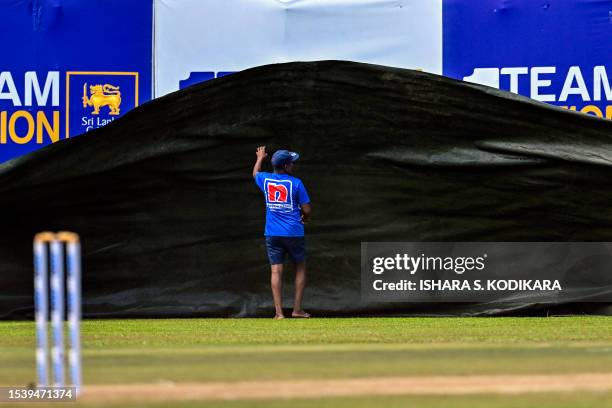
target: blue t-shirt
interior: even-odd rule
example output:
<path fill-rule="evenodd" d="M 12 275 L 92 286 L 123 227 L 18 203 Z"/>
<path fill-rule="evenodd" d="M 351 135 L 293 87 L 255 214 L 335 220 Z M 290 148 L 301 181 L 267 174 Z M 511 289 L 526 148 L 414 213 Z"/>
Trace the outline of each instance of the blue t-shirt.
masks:
<path fill-rule="evenodd" d="M 263 172 L 258 172 L 255 177 L 255 181 L 258 186 L 264 193 L 266 205 L 266 215 L 265 236 L 304 236 L 304 226 L 301 220 L 301 213 L 300 209 L 301 205 L 306 204 L 310 202 L 307 192 L 301 180 L 287 174 L 279 174 Z"/>

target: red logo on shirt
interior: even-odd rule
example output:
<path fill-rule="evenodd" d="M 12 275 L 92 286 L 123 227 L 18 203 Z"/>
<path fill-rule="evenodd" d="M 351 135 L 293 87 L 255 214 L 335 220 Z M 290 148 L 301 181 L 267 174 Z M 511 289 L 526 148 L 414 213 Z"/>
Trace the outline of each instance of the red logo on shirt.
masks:
<path fill-rule="evenodd" d="M 289 192 L 286 186 L 282 184 L 278 184 L 271 182 L 266 183 L 267 190 L 267 194 L 268 202 L 273 203 L 286 203 L 288 200 L 288 196 Z"/>

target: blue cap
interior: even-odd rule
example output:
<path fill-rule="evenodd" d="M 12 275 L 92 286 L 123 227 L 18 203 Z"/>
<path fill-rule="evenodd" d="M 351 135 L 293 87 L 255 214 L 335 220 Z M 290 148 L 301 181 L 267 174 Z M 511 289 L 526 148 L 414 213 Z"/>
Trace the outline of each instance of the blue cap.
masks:
<path fill-rule="evenodd" d="M 299 154 L 295 152 L 291 152 L 287 150 L 278 150 L 272 155 L 271 162 L 274 167 L 280 167 L 293 162 L 299 159 Z"/>

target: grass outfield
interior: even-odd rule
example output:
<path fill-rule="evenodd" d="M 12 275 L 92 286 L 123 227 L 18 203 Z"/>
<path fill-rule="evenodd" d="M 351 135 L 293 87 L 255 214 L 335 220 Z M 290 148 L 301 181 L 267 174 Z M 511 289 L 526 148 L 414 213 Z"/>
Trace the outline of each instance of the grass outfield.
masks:
<path fill-rule="evenodd" d="M 612 317 L 553 317 L 549 318 L 371 318 L 287 320 L 255 319 L 88 320 L 83 323 L 84 384 L 108 384 L 182 382 L 222 382 L 277 380 L 332 379 L 391 376 L 419 376 L 602 373 L 612 373 Z M 444 396 L 407 396 L 351 398 L 341 397 L 313 400 L 261 401 L 207 402 L 206 407 L 249 407 L 305 406 L 363 407 L 384 404 L 389 407 L 406 406 L 407 402 L 427 407 L 458 406 L 533 406 L 612 407 L 612 392 L 565 392 L 506 396 L 476 395 Z M 34 326 L 32 322 L 0 322 L 0 385 L 22 386 L 34 382 Z M 172 402 L 164 405 L 149 404 L 145 406 L 201 406 L 201 403 Z"/>
<path fill-rule="evenodd" d="M 287 408 L 367 408 L 378 407 L 391 408 L 607 408 L 612 407 L 612 393 L 579 393 L 573 394 L 559 393 L 557 394 L 502 395 L 439 396 L 381 397 L 349 398 L 305 399 L 288 401 L 276 400 L 217 402 L 178 402 L 142 405 L 88 405 L 88 407 L 104 407 L 115 408 L 127 406 L 134 407 L 160 408 L 164 407 L 183 408 Z M 33 407 L 40 407 L 41 404 L 29 405 Z M 58 407 L 57 403 L 46 407 Z"/>

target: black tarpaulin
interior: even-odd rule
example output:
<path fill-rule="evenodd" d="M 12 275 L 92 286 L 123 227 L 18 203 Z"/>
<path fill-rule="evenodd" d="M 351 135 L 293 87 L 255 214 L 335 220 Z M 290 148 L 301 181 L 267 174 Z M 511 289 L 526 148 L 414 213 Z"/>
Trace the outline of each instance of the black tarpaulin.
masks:
<path fill-rule="evenodd" d="M 41 230 L 70 230 L 80 233 L 83 243 L 85 316 L 250 316 L 271 314 L 268 267 L 263 238 L 264 202 L 250 175 L 257 145 L 295 150 L 302 155 L 296 174 L 308 187 L 313 207 L 312 221 L 307 227 L 309 284 L 304 307 L 316 314 L 493 314 L 551 309 L 560 312 L 612 312 L 606 304 L 535 305 L 531 304 L 369 304 L 360 300 L 360 241 L 612 241 L 612 122 L 538 103 L 516 95 L 421 72 L 348 62 L 327 61 L 263 66 L 209 81 L 149 102 L 107 126 L 80 137 L 61 142 L 5 164 L 0 168 L 0 213 L 4 216 L 0 248 L 0 317 L 32 315 L 32 236 Z M 291 300 L 290 272 L 285 289 L 287 306 Z"/>

